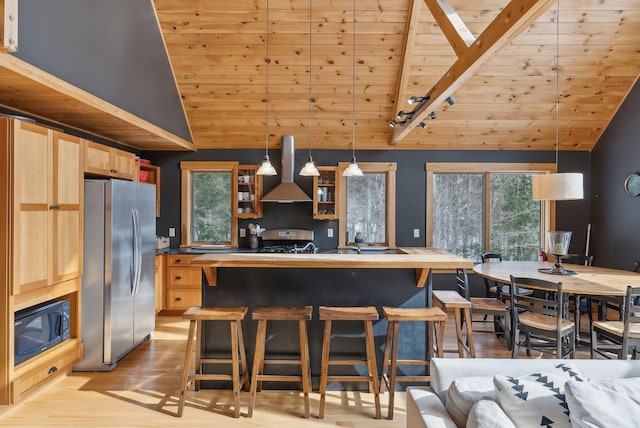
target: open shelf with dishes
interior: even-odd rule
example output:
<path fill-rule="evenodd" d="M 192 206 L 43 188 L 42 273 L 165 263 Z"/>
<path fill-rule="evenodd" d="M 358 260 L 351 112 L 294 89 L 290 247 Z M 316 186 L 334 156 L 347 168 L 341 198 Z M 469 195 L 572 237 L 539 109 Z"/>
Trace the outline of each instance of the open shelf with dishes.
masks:
<path fill-rule="evenodd" d="M 313 178 L 313 219 L 336 219 L 338 214 L 338 189 L 336 176 L 337 172 L 337 167 L 333 167 L 319 166 L 318 168 L 320 175 Z"/>
<path fill-rule="evenodd" d="M 143 160 L 141 159 L 136 162 L 137 166 L 137 181 L 156 185 L 156 217 L 160 217 L 160 167 L 150 164 L 149 161 Z"/>
<path fill-rule="evenodd" d="M 258 167 L 257 165 L 238 165 L 237 183 L 236 212 L 236 218 L 262 218 L 262 204 L 260 200 L 262 196 L 262 177 L 256 174 Z"/>

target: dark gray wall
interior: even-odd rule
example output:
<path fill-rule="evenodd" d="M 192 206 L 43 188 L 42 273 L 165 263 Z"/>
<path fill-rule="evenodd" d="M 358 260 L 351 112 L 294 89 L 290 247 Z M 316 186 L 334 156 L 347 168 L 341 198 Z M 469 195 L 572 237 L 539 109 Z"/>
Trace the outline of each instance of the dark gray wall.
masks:
<path fill-rule="evenodd" d="M 19 50 L 15 56 L 47 72 L 189 141 L 191 137 L 155 17 L 152 2 L 148 0 L 19 0 Z"/>
<path fill-rule="evenodd" d="M 486 151 L 397 151 L 357 151 L 358 162 L 397 162 L 396 240 L 398 246 L 425 246 L 425 197 L 425 162 L 554 162 L 554 152 Z M 201 150 L 195 153 L 143 152 L 144 156 L 161 167 L 161 215 L 157 223 L 157 234 L 167 236 L 169 227 L 176 227 L 179 234 L 180 222 L 180 177 L 179 162 L 185 160 L 231 160 L 249 164 L 259 164 L 264 156 L 263 150 Z M 312 220 L 312 203 L 279 204 L 266 202 L 263 206 L 263 218 L 256 220 L 241 220 L 238 225 L 243 228 L 250 222 L 257 222 L 268 229 L 287 227 L 305 228 L 316 231 L 316 243 L 322 249 L 336 248 L 337 243 L 338 221 Z M 558 202 L 557 217 L 557 229 L 574 231 L 571 243 L 571 251 L 583 253 L 585 245 L 586 228 L 589 221 L 589 199 L 578 201 Z M 589 167 L 590 157 L 587 152 L 561 153 L 559 165 L 561 171 L 581 172 L 585 174 L 586 195 L 589 191 Z M 335 165 L 341 161 L 350 161 L 351 152 L 314 150 L 313 157 L 317 165 Z M 295 181 L 311 196 L 313 179 L 296 175 L 307 159 L 306 150 L 296 150 Z M 266 193 L 279 182 L 280 177 L 265 177 L 264 188 Z M 276 168 L 280 172 L 280 150 L 270 150 L 270 156 Z M 421 239 L 412 238 L 414 228 L 421 229 Z M 334 228 L 335 238 L 326 238 L 328 228 Z M 179 236 L 171 241 L 172 246 L 179 246 Z"/>
<path fill-rule="evenodd" d="M 635 260 L 640 259 L 640 197 L 630 198 L 623 190 L 624 179 L 630 174 L 640 172 L 640 144 L 637 139 L 640 134 L 640 111 L 638 107 L 640 100 L 640 81 L 634 87 L 592 152 L 592 187 L 590 195 L 592 206 L 591 216 L 593 225 L 592 246 L 596 265 L 625 269 L 631 269 Z"/>

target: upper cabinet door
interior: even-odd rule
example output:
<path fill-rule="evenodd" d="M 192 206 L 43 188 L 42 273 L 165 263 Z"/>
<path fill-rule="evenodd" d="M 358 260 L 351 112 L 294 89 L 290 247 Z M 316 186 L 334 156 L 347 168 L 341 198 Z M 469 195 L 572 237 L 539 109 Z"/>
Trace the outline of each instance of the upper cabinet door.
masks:
<path fill-rule="evenodd" d="M 82 273 L 82 143 L 82 139 L 62 134 L 41 126 L 15 120 L 13 124 L 13 137 L 11 142 L 13 149 L 13 267 L 12 294 L 16 295 L 44 287 L 58 282 L 80 277 Z"/>
<path fill-rule="evenodd" d="M 95 174 L 103 176 L 119 178 L 133 181 L 136 177 L 137 169 L 135 159 L 135 154 L 90 141 L 85 141 L 84 171 L 90 174 Z"/>
<path fill-rule="evenodd" d="M 55 209 L 51 211 L 52 219 L 52 240 L 51 281 L 55 283 L 82 276 L 83 260 L 83 196 L 82 139 L 55 131 L 53 135 L 53 149 L 52 172 L 53 191 L 52 199 Z"/>
<path fill-rule="evenodd" d="M 44 127 L 20 121 L 13 120 L 13 140 L 9 143 L 13 145 L 13 251 L 13 268 L 12 295 L 47 286 L 50 278 L 49 259 L 51 241 L 50 232 L 50 213 L 54 206 L 50 198 L 52 188 L 51 171 L 52 167 L 51 158 L 53 148 L 51 142 L 52 131 Z"/>

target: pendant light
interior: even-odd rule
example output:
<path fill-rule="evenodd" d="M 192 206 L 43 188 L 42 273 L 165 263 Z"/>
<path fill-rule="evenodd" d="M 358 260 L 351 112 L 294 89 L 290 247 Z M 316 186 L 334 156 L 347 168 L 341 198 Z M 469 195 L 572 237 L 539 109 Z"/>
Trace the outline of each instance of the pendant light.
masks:
<path fill-rule="evenodd" d="M 558 168 L 559 146 L 559 44 L 560 0 L 556 4 L 556 98 L 555 111 L 556 115 L 555 119 L 556 123 L 555 138 L 555 153 L 556 173 L 536 175 L 532 177 L 532 200 L 575 200 L 584 198 L 583 185 L 583 175 L 580 173 L 557 173 Z"/>
<path fill-rule="evenodd" d="M 343 176 L 350 177 L 356 177 L 363 176 L 363 172 L 359 167 L 356 160 L 355 151 L 355 128 L 356 124 L 355 113 L 355 72 L 356 68 L 355 49 L 356 27 L 356 0 L 353 0 L 353 20 L 352 43 L 352 144 L 352 160 L 348 167 L 343 172 Z"/>
<path fill-rule="evenodd" d="M 278 174 L 270 161 L 268 153 L 268 142 L 269 138 L 268 121 L 269 99 L 268 83 L 270 58 L 269 55 L 269 0 L 266 0 L 266 32 L 265 39 L 266 49 L 265 72 L 265 156 L 263 161 L 256 173 L 258 175 L 264 175 L 273 176 Z"/>
<path fill-rule="evenodd" d="M 298 175 L 305 176 L 319 176 L 320 174 L 314 163 L 311 153 L 312 133 L 312 107 L 314 100 L 312 96 L 312 35 L 311 37 L 312 29 L 312 0 L 309 0 L 309 96 L 308 100 L 309 104 L 309 125 L 308 123 L 309 137 L 308 143 L 309 149 L 309 155 L 308 160 Z"/>

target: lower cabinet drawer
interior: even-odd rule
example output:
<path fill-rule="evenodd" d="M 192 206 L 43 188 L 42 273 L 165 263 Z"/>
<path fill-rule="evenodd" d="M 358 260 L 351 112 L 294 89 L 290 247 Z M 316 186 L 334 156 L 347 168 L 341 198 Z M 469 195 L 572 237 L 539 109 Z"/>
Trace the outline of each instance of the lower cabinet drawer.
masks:
<path fill-rule="evenodd" d="M 202 283 L 202 269 L 199 267 L 169 267 L 167 270 L 167 283 L 168 287 L 181 286 L 187 286 L 192 288 L 195 286 L 200 287 Z"/>
<path fill-rule="evenodd" d="M 187 309 L 192 306 L 202 306 L 202 289 L 167 289 L 167 299 L 166 306 L 168 310 L 183 309 Z"/>
<path fill-rule="evenodd" d="M 12 402 L 15 403 L 19 401 L 35 387 L 47 381 L 60 373 L 65 373 L 75 363 L 81 360 L 83 356 L 83 346 L 79 344 L 77 339 L 70 339 L 67 342 L 57 346 L 61 348 L 48 355 L 41 357 L 36 357 L 31 361 L 29 360 L 23 364 L 27 367 L 22 373 L 16 376 L 12 383 Z"/>

